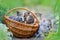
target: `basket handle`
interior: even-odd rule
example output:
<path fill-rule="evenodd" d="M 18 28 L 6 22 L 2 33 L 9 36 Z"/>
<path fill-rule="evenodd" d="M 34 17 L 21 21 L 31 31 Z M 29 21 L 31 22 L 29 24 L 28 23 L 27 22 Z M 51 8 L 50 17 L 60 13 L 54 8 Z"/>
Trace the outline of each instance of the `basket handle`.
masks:
<path fill-rule="evenodd" d="M 17 7 L 19 8 L 14 8 L 6 12 L 5 16 L 6 16 L 11 12 L 15 10 L 20 10 L 18 9 L 23 10 L 28 10 L 29 11 L 27 8 L 23 8 Z M 30 11 L 33 16 L 35 17 L 37 21 L 35 22 L 40 23 L 38 18 L 34 13 Z"/>
<path fill-rule="evenodd" d="M 6 16 L 11 12 L 15 10 L 20 10 L 18 9 L 23 10 L 29 10 L 27 8 L 23 8 L 17 7 L 19 8 L 14 8 L 6 12 L 5 16 Z"/>

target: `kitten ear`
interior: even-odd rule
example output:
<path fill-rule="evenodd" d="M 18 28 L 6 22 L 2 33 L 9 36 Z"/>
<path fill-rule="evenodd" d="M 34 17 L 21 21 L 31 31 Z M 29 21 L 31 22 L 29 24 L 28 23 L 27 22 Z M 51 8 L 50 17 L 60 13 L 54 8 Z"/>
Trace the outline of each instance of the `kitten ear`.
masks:
<path fill-rule="evenodd" d="M 17 15 L 18 17 L 20 12 L 18 11 L 17 11 Z"/>
<path fill-rule="evenodd" d="M 29 14 L 32 12 L 28 11 L 26 12 Z"/>
<path fill-rule="evenodd" d="M 17 11 L 17 16 L 22 16 L 23 14 L 21 11 Z"/>
<path fill-rule="evenodd" d="M 19 11 L 16 12 L 19 13 Z"/>

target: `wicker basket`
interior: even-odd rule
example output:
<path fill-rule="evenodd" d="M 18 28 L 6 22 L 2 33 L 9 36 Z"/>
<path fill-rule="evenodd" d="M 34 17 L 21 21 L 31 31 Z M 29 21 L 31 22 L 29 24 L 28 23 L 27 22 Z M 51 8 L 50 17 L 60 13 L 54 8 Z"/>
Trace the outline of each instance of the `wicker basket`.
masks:
<path fill-rule="evenodd" d="M 9 18 L 8 13 L 13 12 L 15 10 L 29 10 L 25 8 L 14 8 L 10 10 L 9 10 L 4 17 L 4 22 L 12 33 L 17 37 L 30 37 L 34 35 L 38 29 L 39 27 L 39 21 L 37 17 L 34 13 L 31 12 L 31 13 L 34 17 L 36 20 L 34 25 L 22 23 L 20 22 L 18 22 Z"/>

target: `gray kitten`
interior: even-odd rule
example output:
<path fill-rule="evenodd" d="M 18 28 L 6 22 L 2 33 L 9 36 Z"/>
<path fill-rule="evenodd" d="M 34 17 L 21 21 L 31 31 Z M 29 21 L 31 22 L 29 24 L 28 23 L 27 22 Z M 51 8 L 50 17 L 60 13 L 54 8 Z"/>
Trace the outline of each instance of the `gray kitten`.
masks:
<path fill-rule="evenodd" d="M 34 23 L 34 18 L 30 13 L 30 11 L 28 11 L 24 13 L 24 20 L 27 24 L 31 24 Z"/>

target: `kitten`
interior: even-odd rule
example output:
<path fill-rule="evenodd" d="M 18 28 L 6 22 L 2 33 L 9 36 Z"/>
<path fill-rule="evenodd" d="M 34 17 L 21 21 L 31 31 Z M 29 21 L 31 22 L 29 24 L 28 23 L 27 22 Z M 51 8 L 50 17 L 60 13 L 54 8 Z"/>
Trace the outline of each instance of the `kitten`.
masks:
<path fill-rule="evenodd" d="M 23 18 L 22 14 L 23 16 L 22 12 L 18 11 L 17 10 L 17 15 L 16 16 L 12 16 L 8 17 L 19 22 L 22 22 L 24 18 Z"/>
<path fill-rule="evenodd" d="M 30 13 L 30 11 L 26 11 L 24 14 L 24 19 L 25 23 L 30 24 L 34 23 L 34 18 Z"/>
<path fill-rule="evenodd" d="M 34 35 L 37 37 L 41 36 L 44 37 L 48 34 L 46 33 L 49 33 L 51 26 L 52 28 L 51 24 L 51 20 L 49 19 L 42 19 L 41 24 L 40 22 L 40 26 L 36 34 Z M 38 33 L 38 34 L 37 35 L 37 33 Z"/>

